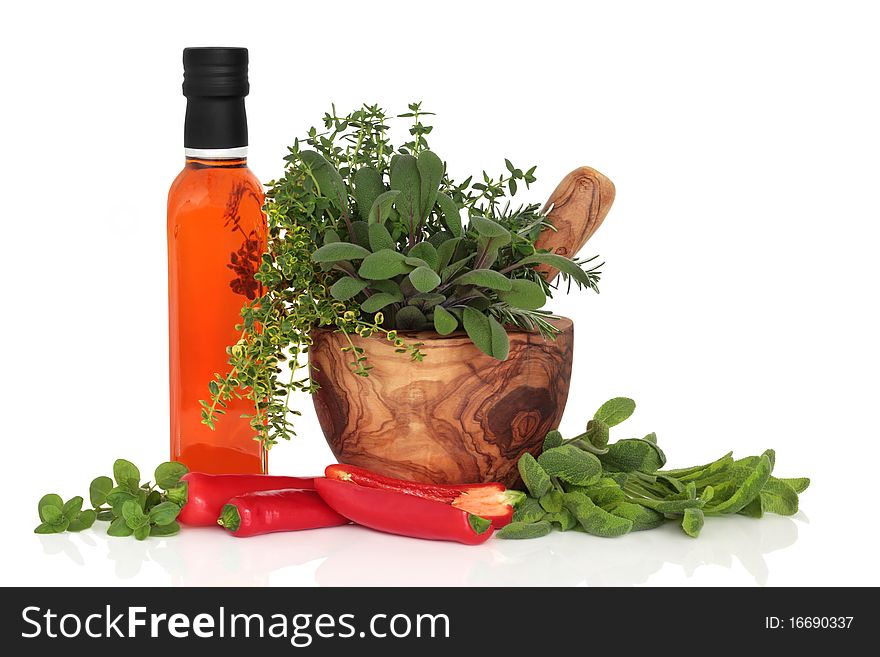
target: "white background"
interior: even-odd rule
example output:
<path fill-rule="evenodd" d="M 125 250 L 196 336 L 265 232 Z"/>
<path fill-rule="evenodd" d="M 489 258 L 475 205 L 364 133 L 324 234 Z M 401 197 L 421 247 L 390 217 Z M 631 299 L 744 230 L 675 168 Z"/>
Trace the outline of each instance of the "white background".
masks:
<path fill-rule="evenodd" d="M 723 585 L 880 584 L 876 562 L 875 482 L 878 445 L 877 249 L 880 242 L 880 140 L 877 71 L 880 49 L 871 2 L 390 2 L 275 3 L 214 1 L 181 3 L 15 3 L 6 7 L 1 26 L 3 147 L 3 485 L 5 496 L 0 572 L 3 584 L 588 584 Z M 711 519 L 697 541 L 672 526 L 609 541 L 571 533 L 534 541 L 489 543 L 475 548 L 383 536 L 355 527 L 237 540 L 211 529 L 142 543 L 102 535 L 35 536 L 36 501 L 43 493 L 86 494 L 88 482 L 122 456 L 148 468 L 168 457 L 165 193 L 182 164 L 181 49 L 188 45 L 241 45 L 250 48 L 252 93 L 248 99 L 252 168 L 263 181 L 280 175 L 286 145 L 317 121 L 333 101 L 343 112 L 366 100 L 400 112 L 414 98 L 439 114 L 431 141 L 458 179 L 484 168 L 499 172 L 506 156 L 523 168 L 537 162 L 539 181 L 522 200 L 542 201 L 566 172 L 585 163 L 607 174 L 617 185 L 617 200 L 607 220 L 585 249 L 606 260 L 600 296 L 584 293 L 553 299 L 551 309 L 576 319 L 576 359 L 564 433 L 578 431 L 594 408 L 609 396 L 631 395 L 640 405 L 623 434 L 656 431 L 673 467 L 708 461 L 731 449 L 745 456 L 775 447 L 779 474 L 813 477 L 796 518 Z M 272 451 L 273 473 L 316 474 L 331 460 L 307 397 L 301 400 L 300 440 Z"/>

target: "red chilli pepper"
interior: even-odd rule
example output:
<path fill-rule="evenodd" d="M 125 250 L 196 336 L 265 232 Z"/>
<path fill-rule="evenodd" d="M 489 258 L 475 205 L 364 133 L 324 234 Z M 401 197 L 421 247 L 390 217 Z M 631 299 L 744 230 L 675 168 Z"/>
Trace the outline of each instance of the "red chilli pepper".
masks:
<path fill-rule="evenodd" d="M 232 498 L 225 504 L 219 517 L 216 522 L 237 537 L 246 537 L 275 532 L 303 530 L 349 524 L 349 520 L 338 513 L 325 503 L 319 494 L 313 490 L 286 489 L 248 493 Z"/>
<path fill-rule="evenodd" d="M 231 498 L 251 492 L 294 488 L 299 489 L 314 489 L 313 478 L 286 477 L 280 476 L 233 474 L 210 474 L 191 472 L 181 478 L 187 485 L 187 499 L 178 517 L 180 523 L 191 526 L 215 526 L 223 507 Z"/>
<path fill-rule="evenodd" d="M 525 494 L 519 491 L 507 490 L 501 483 L 461 484 L 432 484 L 415 482 L 388 477 L 356 466 L 335 464 L 326 467 L 325 476 L 329 479 L 350 482 L 366 487 L 394 491 L 448 504 L 491 521 L 494 528 L 499 529 L 508 524 L 511 520 L 515 506 L 525 498 Z"/>
<path fill-rule="evenodd" d="M 339 513 L 357 524 L 380 531 L 417 538 L 453 541 L 475 546 L 484 542 L 492 535 L 491 522 L 462 510 L 443 503 L 403 493 L 367 487 L 332 479 L 315 479 L 315 488 L 326 503 Z"/>

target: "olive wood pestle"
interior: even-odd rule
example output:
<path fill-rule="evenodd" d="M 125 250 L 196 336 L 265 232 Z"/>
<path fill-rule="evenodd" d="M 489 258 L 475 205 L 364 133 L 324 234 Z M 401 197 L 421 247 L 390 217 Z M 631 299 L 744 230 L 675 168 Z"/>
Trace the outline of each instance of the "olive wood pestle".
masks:
<path fill-rule="evenodd" d="M 550 252 L 572 258 L 576 255 L 602 223 L 610 209 L 615 197 L 615 188 L 610 179 L 594 169 L 584 166 L 569 173 L 558 185 L 542 209 L 546 213 L 555 230 L 548 228 L 541 233 L 535 245 L 537 249 L 546 249 Z M 537 268 L 548 282 L 552 282 L 558 274 L 558 270 L 548 265 L 542 265 Z"/>

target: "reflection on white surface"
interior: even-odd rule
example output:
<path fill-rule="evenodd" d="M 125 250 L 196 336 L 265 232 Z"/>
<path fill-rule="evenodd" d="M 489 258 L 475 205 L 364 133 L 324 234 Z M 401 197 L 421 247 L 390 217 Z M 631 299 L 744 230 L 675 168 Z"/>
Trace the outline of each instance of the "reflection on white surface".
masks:
<path fill-rule="evenodd" d="M 639 585 L 651 583 L 651 578 L 666 565 L 678 566 L 686 577 L 691 577 L 701 566 L 712 565 L 747 572 L 754 584 L 766 585 L 769 574 L 764 555 L 794 545 L 798 535 L 797 525 L 791 518 L 768 516 L 760 521 L 738 517 L 709 521 L 699 539 L 688 538 L 672 523 L 658 530 L 636 533 L 617 539 L 600 539 L 573 532 L 552 534 L 546 538 L 520 541 L 492 540 L 478 547 L 395 537 L 353 526 L 237 539 L 213 529 L 188 529 L 170 539 L 139 541 L 107 537 L 100 528 L 79 534 L 38 536 L 43 552 L 93 570 L 96 562 L 109 561 L 119 583 L 187 586 L 292 584 L 334 586 L 370 585 L 429 586 Z M 802 513 L 796 520 L 808 521 Z"/>

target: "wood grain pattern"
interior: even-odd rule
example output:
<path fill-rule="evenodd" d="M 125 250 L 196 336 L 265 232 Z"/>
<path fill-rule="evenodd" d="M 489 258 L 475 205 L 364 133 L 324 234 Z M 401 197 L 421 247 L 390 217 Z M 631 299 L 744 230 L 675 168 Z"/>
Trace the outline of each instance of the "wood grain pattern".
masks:
<path fill-rule="evenodd" d="M 539 236 L 535 247 L 569 257 L 574 257 L 599 227 L 607 215 L 615 198 L 615 188 L 610 179 L 594 169 L 584 166 L 573 171 L 566 176 L 553 192 L 542 210 L 547 214 L 556 230 L 546 230 Z M 538 268 L 551 283 L 559 271 L 549 266 L 542 266 Z"/>
<path fill-rule="evenodd" d="M 558 426 L 568 395 L 573 353 L 573 322 L 564 318 L 555 322 L 561 331 L 555 340 L 544 340 L 540 335 L 512 330 L 510 356 L 502 363 L 481 353 L 463 333 L 443 337 L 431 332 L 405 334 L 405 340 L 424 342 L 425 361 L 411 364 L 407 355 L 394 353 L 394 347 L 381 337 L 354 340 L 356 345 L 364 348 L 373 367 L 368 378 L 352 375 L 349 354 L 341 352 L 345 337 L 329 330 L 315 331 L 310 356 L 311 373 L 321 388 L 312 396 L 322 430 L 337 460 L 360 466 L 391 476 L 437 483 L 499 481 L 509 486 L 519 481 L 515 463 L 526 450 L 538 454 L 546 432 Z"/>

